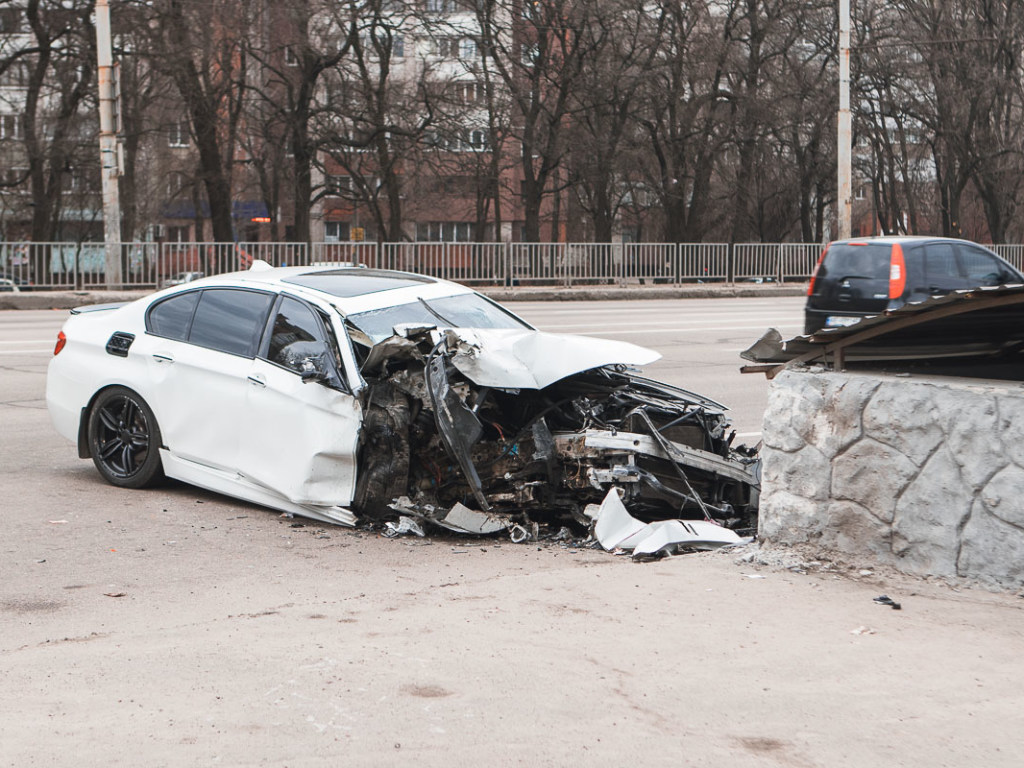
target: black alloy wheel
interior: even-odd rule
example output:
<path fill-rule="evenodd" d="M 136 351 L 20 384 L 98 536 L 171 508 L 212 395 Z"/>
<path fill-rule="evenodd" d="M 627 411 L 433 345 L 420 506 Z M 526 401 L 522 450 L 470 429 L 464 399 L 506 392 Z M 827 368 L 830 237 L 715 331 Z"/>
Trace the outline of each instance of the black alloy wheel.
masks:
<path fill-rule="evenodd" d="M 162 476 L 161 464 L 159 455 L 160 435 L 154 414 L 145 401 L 132 391 L 123 387 L 113 387 L 99 394 L 90 412 L 88 428 L 90 450 L 96 467 L 107 481 L 119 487 L 140 488 L 149 485 Z"/>

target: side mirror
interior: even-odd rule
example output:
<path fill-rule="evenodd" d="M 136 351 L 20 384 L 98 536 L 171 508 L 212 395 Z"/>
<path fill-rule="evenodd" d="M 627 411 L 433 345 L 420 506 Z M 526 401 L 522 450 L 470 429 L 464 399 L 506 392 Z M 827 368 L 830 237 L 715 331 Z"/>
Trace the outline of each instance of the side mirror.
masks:
<path fill-rule="evenodd" d="M 303 383 L 320 382 L 329 380 L 330 374 L 323 355 L 319 355 L 314 357 L 305 357 L 300 363 L 300 375 Z"/>

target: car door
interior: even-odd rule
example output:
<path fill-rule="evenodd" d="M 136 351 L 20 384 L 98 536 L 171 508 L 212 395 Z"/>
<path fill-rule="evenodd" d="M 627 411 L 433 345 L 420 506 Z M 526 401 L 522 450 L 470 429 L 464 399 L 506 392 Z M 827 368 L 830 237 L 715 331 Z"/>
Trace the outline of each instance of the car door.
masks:
<path fill-rule="evenodd" d="M 152 306 L 147 316 L 150 363 L 154 384 L 151 402 L 167 449 L 180 458 L 219 469 L 234 471 L 238 460 L 238 430 L 248 417 L 244 410 L 247 377 L 275 295 L 269 292 L 227 288 L 213 288 L 175 295 Z"/>
<path fill-rule="evenodd" d="M 361 415 L 359 403 L 347 387 L 335 332 L 329 317 L 306 302 L 285 294 L 278 300 L 261 347 L 247 374 L 245 401 L 248 416 L 240 430 L 239 471 L 248 479 L 278 493 L 294 503 L 324 506 L 350 505 L 354 491 L 356 472 L 355 460 Z"/>

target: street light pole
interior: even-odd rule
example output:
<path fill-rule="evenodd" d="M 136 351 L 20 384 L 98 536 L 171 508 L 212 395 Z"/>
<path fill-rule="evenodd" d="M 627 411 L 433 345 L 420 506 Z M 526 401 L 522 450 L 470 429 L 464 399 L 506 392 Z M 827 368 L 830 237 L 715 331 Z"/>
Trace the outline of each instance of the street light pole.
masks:
<path fill-rule="evenodd" d="M 838 194 L 837 198 L 838 230 L 839 239 L 849 239 L 852 233 L 852 133 L 850 103 L 850 0 L 839 0 L 839 96 L 837 161 Z"/>
<path fill-rule="evenodd" d="M 108 288 L 122 288 L 122 275 L 120 245 L 120 229 L 121 217 L 118 182 L 120 173 L 115 118 L 115 103 L 114 72 L 112 51 L 109 0 L 95 0 L 100 131 L 99 139 L 105 246 L 105 281 Z"/>

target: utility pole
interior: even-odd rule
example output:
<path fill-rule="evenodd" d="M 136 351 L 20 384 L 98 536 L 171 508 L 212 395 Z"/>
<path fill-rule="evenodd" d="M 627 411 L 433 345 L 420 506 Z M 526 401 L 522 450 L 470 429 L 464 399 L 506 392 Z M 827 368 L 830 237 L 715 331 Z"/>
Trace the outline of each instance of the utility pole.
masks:
<path fill-rule="evenodd" d="M 114 83 L 115 72 L 113 64 L 109 0 L 97 0 L 95 5 L 97 42 L 100 133 L 100 154 L 104 228 L 106 250 L 105 267 L 105 283 L 108 288 L 122 288 L 122 275 L 120 247 L 120 230 L 121 218 L 119 194 L 120 167 L 115 118 L 115 107 L 116 97 Z"/>
<path fill-rule="evenodd" d="M 838 197 L 837 198 L 838 232 L 839 239 L 847 239 L 851 237 L 852 229 L 852 133 L 850 103 L 850 0 L 839 0 L 839 97 L 837 159 Z"/>

